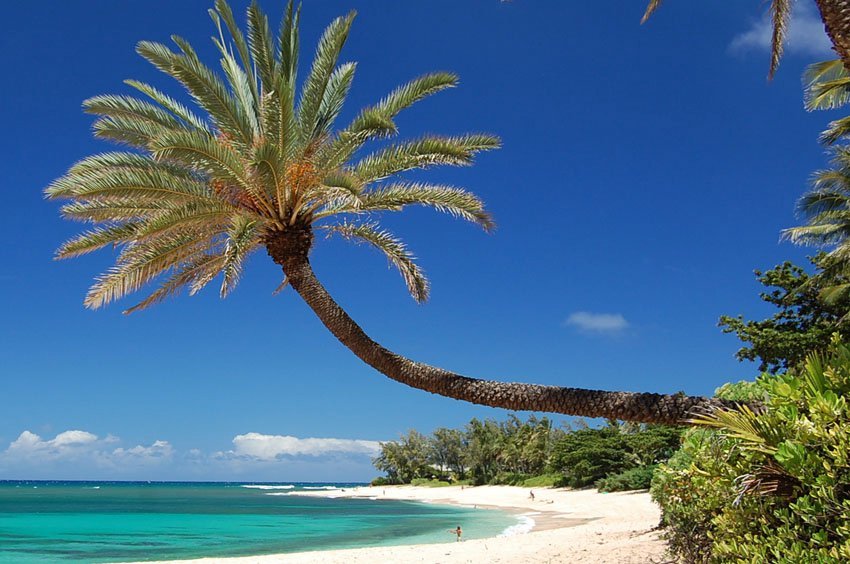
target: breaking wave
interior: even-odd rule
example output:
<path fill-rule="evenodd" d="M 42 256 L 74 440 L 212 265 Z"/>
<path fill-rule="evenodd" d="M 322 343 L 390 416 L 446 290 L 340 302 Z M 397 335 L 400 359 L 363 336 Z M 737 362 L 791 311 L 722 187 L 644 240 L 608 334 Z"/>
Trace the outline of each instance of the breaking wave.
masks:
<path fill-rule="evenodd" d="M 296 486 L 292 485 L 243 485 L 240 487 L 247 488 L 265 490 L 285 490 L 292 489 Z"/>
<path fill-rule="evenodd" d="M 535 521 L 526 515 L 521 515 L 518 517 L 519 521 L 517 524 L 508 527 L 498 536 L 502 537 L 528 533 L 532 530 L 535 525 Z"/>

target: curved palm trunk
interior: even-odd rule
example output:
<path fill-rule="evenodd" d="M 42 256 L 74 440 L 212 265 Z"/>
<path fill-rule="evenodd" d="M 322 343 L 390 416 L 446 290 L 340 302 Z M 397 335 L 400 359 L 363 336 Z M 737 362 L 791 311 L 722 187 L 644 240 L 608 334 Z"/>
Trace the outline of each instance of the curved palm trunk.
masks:
<path fill-rule="evenodd" d="M 514 410 L 526 410 L 651 423 L 686 424 L 691 416 L 722 406 L 729 407 L 730 403 L 704 397 L 647 393 L 617 392 L 482 380 L 463 376 L 446 370 L 413 361 L 390 351 L 371 339 L 363 330 L 334 300 L 315 276 L 308 258 L 312 237 L 311 231 L 307 228 L 295 233 L 280 234 L 266 243 L 269 255 L 281 266 L 288 282 L 310 307 L 331 333 L 360 359 L 386 376 L 409 386 L 436 394 L 477 404 Z"/>
<path fill-rule="evenodd" d="M 846 69 L 850 72 L 850 4 L 845 0 L 816 0 L 817 5 L 826 31 L 832 42 L 835 50 L 842 61 Z"/>

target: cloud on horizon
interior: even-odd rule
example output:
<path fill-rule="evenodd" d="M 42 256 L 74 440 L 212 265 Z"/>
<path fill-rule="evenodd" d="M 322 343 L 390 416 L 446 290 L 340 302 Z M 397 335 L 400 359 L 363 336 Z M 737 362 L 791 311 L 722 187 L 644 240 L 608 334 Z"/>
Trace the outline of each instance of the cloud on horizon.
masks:
<path fill-rule="evenodd" d="M 275 481 L 286 479 L 301 481 L 368 479 L 376 473 L 370 460 L 380 452 L 380 442 L 368 440 L 327 438 L 302 438 L 286 435 L 270 435 L 253 432 L 237 435 L 232 440 L 233 449 L 209 453 L 196 448 L 179 451 L 167 440 L 156 440 L 148 445 L 122 446 L 119 438 L 110 434 L 103 438 L 83 430 L 70 430 L 59 433 L 54 438 L 44 438 L 26 429 L 0 453 L 0 479 L 129 479 L 133 480 L 176 479 Z"/>
<path fill-rule="evenodd" d="M 825 58 L 835 58 L 836 56 L 818 13 L 812 5 L 804 3 L 796 3 L 788 30 L 785 48 L 787 53 L 821 56 Z M 750 51 L 756 51 L 769 52 L 771 48 L 772 26 L 768 13 L 766 11 L 761 18 L 753 22 L 749 29 L 735 36 L 728 47 L 732 53 L 742 53 Z"/>
<path fill-rule="evenodd" d="M 0 469 L 33 467 L 50 468 L 60 468 L 71 463 L 89 465 L 99 468 L 107 468 L 115 470 L 142 465 L 148 465 L 169 459 L 173 453 L 173 449 L 167 441 L 157 440 L 149 446 L 139 445 L 126 449 L 114 446 L 120 442 L 119 438 L 111 435 L 101 438 L 94 434 L 83 430 L 70 430 L 59 433 L 53 439 L 46 439 L 26 429 L 4 451 L 0 451 Z"/>
<path fill-rule="evenodd" d="M 628 322 L 621 313 L 597 313 L 582 311 L 571 313 L 564 323 L 567 326 L 575 327 L 580 331 L 590 333 L 611 334 L 621 332 L 630 326 Z"/>
<path fill-rule="evenodd" d="M 236 456 L 254 458 L 261 460 L 272 460 L 284 457 L 309 456 L 321 456 L 333 454 L 376 456 L 380 451 L 380 445 L 379 441 L 327 438 L 298 438 L 293 436 L 275 435 L 268 435 L 253 432 L 235 436 L 233 440 L 234 450 L 229 452 Z"/>

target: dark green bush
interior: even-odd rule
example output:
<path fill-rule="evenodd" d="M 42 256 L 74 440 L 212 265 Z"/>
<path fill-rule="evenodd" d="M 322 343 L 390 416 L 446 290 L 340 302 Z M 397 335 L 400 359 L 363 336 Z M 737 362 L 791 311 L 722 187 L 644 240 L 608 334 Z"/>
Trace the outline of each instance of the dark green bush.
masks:
<path fill-rule="evenodd" d="M 596 484 L 597 489 L 602 492 L 612 492 L 649 489 L 656 465 L 649 466 L 641 466 L 610 475 L 598 481 Z"/>
<path fill-rule="evenodd" d="M 629 453 L 625 435 L 616 428 L 608 427 L 600 429 L 587 428 L 578 430 L 563 437 L 555 446 L 553 458 L 553 466 L 561 471 L 564 477 L 560 485 L 572 487 L 587 487 L 610 474 L 618 473 L 634 465 Z"/>

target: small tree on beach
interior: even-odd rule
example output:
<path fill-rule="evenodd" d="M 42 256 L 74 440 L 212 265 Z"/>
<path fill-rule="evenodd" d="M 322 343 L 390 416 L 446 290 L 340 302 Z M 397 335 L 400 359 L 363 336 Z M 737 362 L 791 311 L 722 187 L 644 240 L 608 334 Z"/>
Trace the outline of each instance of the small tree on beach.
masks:
<path fill-rule="evenodd" d="M 396 136 L 395 116 L 411 105 L 457 84 L 457 76 L 443 72 L 424 75 L 400 87 L 360 113 L 341 130 L 332 129 L 354 78 L 355 63 L 337 63 L 355 14 L 334 19 L 322 35 L 311 67 L 299 91 L 295 83 L 299 52 L 299 11 L 288 5 L 278 38 L 270 32 L 268 20 L 255 3 L 247 9 L 247 35 L 239 28 L 226 1 L 218 0 L 210 13 L 216 25 L 223 77 L 205 65 L 190 44 L 175 35 L 176 52 L 159 43 L 144 41 L 137 45 L 138 54 L 184 86 L 201 112 L 197 113 L 150 84 L 126 81 L 144 96 L 101 95 L 85 101 L 85 110 L 96 115 L 95 136 L 129 146 L 131 150 L 86 157 L 45 190 L 49 198 L 71 200 L 62 207 L 63 217 L 98 224 L 60 247 L 58 258 L 76 257 L 108 246 L 121 249 L 115 264 L 90 288 L 84 304 L 98 309 L 159 279 L 159 288 L 126 312 L 142 310 L 186 288 L 193 295 L 220 275 L 222 298 L 234 290 L 249 254 L 262 248 L 282 269 L 285 281 L 302 297 L 333 335 L 363 361 L 394 380 L 432 393 L 494 407 L 663 423 L 678 423 L 720 402 L 702 397 L 601 391 L 474 379 L 407 359 L 380 346 L 336 303 L 312 271 L 310 256 L 317 232 L 371 245 L 385 254 L 401 274 L 414 300 L 427 300 L 429 283 L 405 243 L 378 224 L 377 215 L 421 204 L 491 230 L 494 223 L 479 197 L 461 188 L 394 179 L 399 173 L 441 165 L 471 165 L 475 154 L 499 147 L 499 139 L 492 135 L 429 136 L 392 144 L 358 158 L 366 142 Z"/>

